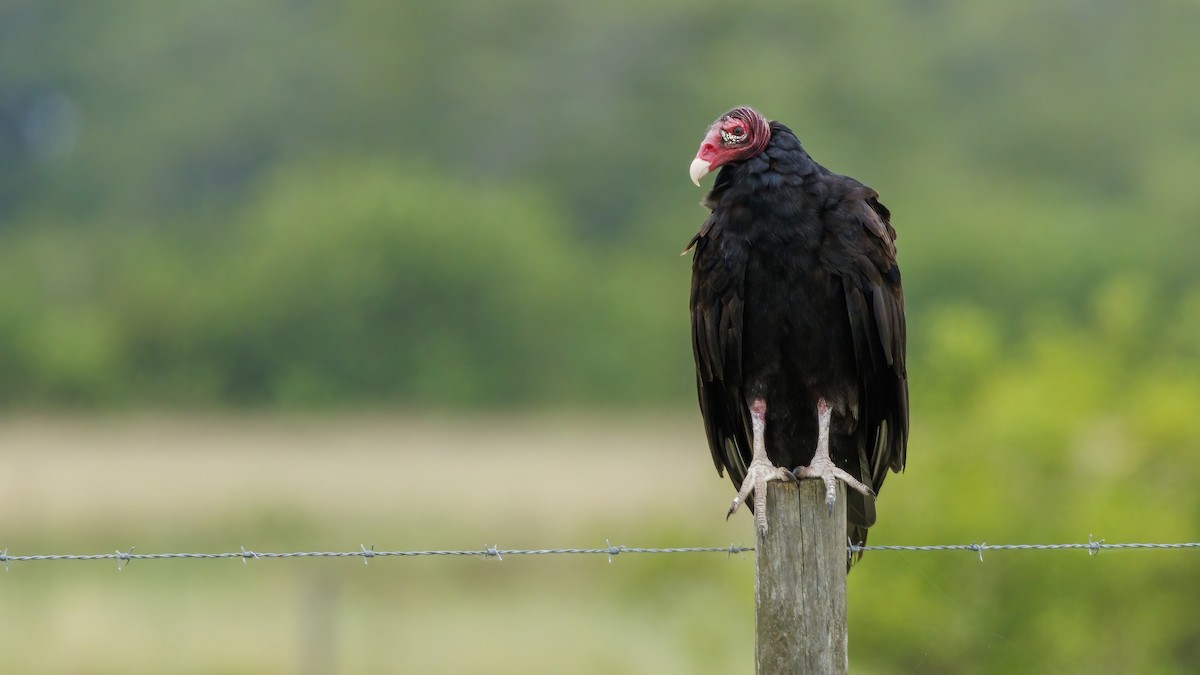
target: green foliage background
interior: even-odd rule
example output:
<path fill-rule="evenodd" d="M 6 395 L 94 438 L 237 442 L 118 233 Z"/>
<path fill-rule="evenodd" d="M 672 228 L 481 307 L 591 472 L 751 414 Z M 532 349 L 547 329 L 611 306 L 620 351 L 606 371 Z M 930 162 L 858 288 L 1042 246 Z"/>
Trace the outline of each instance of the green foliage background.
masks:
<path fill-rule="evenodd" d="M 1029 2 L 649 2 L 565 3 L 459 0 L 437 3 L 313 2 L 97 3 L 9 0 L 0 4 L 0 401 L 8 410 L 271 409 L 300 410 L 580 407 L 675 410 L 693 401 L 686 307 L 689 262 L 676 255 L 705 216 L 684 171 L 708 122 L 733 105 L 750 104 L 794 127 L 818 161 L 878 188 L 894 215 L 908 301 L 913 422 L 910 471 L 888 485 L 882 510 L 901 542 L 1078 540 L 1090 530 L 1109 539 L 1194 540 L 1200 535 L 1200 267 L 1200 86 L 1195 3 Z M 932 572 L 958 597 L 992 599 L 930 641 L 930 617 L 946 610 L 901 581 L 875 588 L 870 563 L 851 582 L 875 601 L 853 608 L 855 661 L 878 672 L 1023 672 L 1032 663 L 1089 663 L 1109 672 L 1194 672 L 1199 668 L 1196 558 L 1183 554 L 1136 566 L 1072 591 L 1070 568 L 1042 558 L 1011 569 L 1012 579 L 964 573 L 958 560 Z M 1000 633 L 1025 645 L 1021 662 L 974 662 L 980 641 Z M 1043 600 L 1058 593 L 1086 607 L 1121 605 L 1122 611 L 1073 611 Z"/>

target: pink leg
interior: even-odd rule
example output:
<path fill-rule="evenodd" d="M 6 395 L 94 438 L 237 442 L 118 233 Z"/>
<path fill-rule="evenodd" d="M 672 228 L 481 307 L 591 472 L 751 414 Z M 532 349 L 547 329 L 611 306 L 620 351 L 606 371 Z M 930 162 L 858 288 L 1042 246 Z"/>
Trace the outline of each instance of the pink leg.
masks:
<path fill-rule="evenodd" d="M 849 487 L 865 495 L 874 497 L 874 492 L 866 485 L 837 466 L 832 460 L 829 453 L 829 438 L 832 409 L 826 399 L 820 398 L 817 404 L 817 413 L 819 426 L 816 452 L 810 465 L 798 467 L 792 473 L 797 479 L 812 478 L 822 479 L 826 488 L 826 503 L 831 513 L 836 500 L 836 487 L 835 480 L 841 480 Z"/>
<path fill-rule="evenodd" d="M 766 510 L 766 483 L 771 480 L 795 480 L 792 472 L 772 464 L 767 455 L 765 447 L 765 428 L 766 402 L 761 399 L 754 399 L 749 407 L 751 415 L 753 436 L 752 459 L 738 494 L 734 499 L 727 514 L 727 518 L 734 513 L 753 491 L 754 495 L 755 522 L 760 537 L 765 537 L 767 531 Z"/>

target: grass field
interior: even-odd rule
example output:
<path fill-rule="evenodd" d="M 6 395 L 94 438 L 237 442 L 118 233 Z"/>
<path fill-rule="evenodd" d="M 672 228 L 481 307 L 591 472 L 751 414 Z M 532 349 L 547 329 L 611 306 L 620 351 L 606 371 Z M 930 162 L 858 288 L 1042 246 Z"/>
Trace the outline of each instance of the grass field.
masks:
<path fill-rule="evenodd" d="M 355 550 L 362 544 L 384 549 L 595 547 L 611 542 L 635 546 L 751 544 L 749 520 L 723 521 L 730 486 L 714 474 L 695 418 L 629 422 L 589 417 L 498 419 L 176 419 L 13 420 L 0 425 L 0 546 L 15 554 L 108 552 L 136 545 L 135 552 L 270 550 Z M 439 558 L 355 560 L 137 561 L 119 573 L 113 561 L 16 563 L 0 579 L 0 648 L 6 673 L 629 672 L 681 673 L 745 671 L 753 656 L 752 558 L 626 556 L 608 563 L 604 557 Z"/>
<path fill-rule="evenodd" d="M 696 413 L 660 416 L 580 415 L 489 417 L 121 417 L 85 419 L 23 418 L 0 422 L 0 546 L 11 554 L 188 552 L 354 550 L 374 544 L 378 550 L 599 547 L 607 540 L 627 546 L 721 546 L 754 542 L 748 515 L 723 520 L 733 488 L 714 472 Z M 753 555 L 632 555 L 605 556 L 471 557 L 344 559 L 134 561 L 120 573 L 114 561 L 14 562 L 0 581 L 0 671 L 7 673 L 642 673 L 681 674 L 751 672 L 753 660 Z M 1093 557 L 1078 551 L 990 553 L 982 564 L 973 553 L 870 553 L 849 577 L 850 654 L 853 673 L 1194 672 L 1199 659 L 1196 551 L 1105 552 Z M 1200 509 L 1184 460 L 1152 481 L 1136 480 L 1141 462 L 1158 462 L 1127 436 L 1090 425 L 1057 449 L 1016 462 L 1003 435 L 981 433 L 976 420 L 918 425 L 908 473 L 888 481 L 871 537 L 875 544 L 1083 542 L 1089 533 L 1109 541 L 1194 541 Z M 1074 463 L 1074 447 L 1107 453 L 1109 463 Z"/>

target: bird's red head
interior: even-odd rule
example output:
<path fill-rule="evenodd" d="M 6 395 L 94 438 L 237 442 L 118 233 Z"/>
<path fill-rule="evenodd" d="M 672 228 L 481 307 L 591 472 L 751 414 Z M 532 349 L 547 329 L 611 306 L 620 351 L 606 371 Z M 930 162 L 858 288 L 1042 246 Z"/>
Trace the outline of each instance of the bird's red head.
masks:
<path fill-rule="evenodd" d="M 710 172 L 726 164 L 746 159 L 757 154 L 766 148 L 771 134 L 769 123 L 761 114 L 749 107 L 738 107 L 721 116 L 711 125 L 689 170 L 692 181 L 698 186 L 701 178 Z"/>

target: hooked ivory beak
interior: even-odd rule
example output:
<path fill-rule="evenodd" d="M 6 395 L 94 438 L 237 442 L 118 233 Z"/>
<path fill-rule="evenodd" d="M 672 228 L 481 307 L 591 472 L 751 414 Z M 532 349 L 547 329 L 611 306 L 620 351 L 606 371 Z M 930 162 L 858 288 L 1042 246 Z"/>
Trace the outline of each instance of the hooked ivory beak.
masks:
<path fill-rule="evenodd" d="M 700 186 L 700 179 L 711 171 L 711 167 L 710 162 L 697 156 L 692 162 L 689 168 L 689 174 L 692 181 L 696 186 Z"/>

